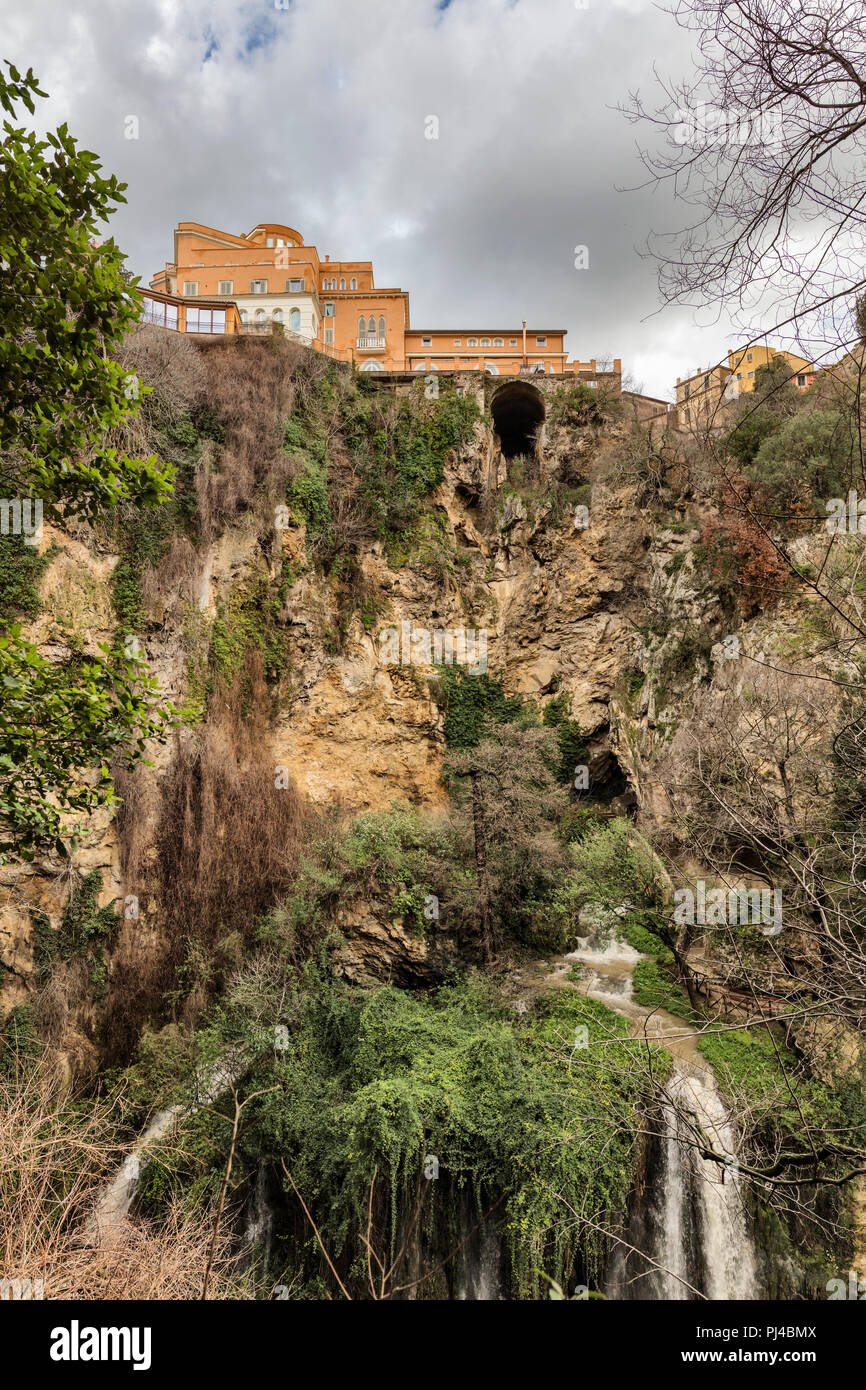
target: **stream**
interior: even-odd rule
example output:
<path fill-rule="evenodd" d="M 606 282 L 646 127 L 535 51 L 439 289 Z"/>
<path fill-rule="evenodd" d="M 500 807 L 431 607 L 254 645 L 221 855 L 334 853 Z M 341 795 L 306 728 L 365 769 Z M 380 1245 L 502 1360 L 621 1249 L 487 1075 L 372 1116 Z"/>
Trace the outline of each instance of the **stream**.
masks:
<path fill-rule="evenodd" d="M 579 940 L 577 949 L 554 963 L 553 984 L 567 985 L 601 1002 L 630 1021 L 632 1034 L 662 1044 L 673 1056 L 673 1072 L 664 1088 L 659 1129 L 649 1140 L 646 1186 L 634 1205 L 622 1241 L 612 1256 L 605 1293 L 613 1300 L 676 1300 L 702 1297 L 712 1300 L 746 1300 L 760 1297 L 754 1248 L 735 1167 L 736 1138 L 712 1071 L 697 1047 L 693 1028 L 663 1009 L 642 1007 L 633 997 L 632 974 L 641 954 L 616 938 L 601 946 L 588 937 Z M 714 1149 L 732 1157 L 726 1168 L 701 1157 L 695 1145 L 704 1135 Z M 583 966 L 583 977 L 576 983 L 566 980 L 572 963 Z"/>

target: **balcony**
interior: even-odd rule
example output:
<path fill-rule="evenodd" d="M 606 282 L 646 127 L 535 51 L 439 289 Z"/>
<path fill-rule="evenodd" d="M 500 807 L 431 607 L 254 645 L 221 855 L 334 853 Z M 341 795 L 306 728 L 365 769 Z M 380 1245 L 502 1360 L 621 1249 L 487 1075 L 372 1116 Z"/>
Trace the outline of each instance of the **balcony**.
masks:
<path fill-rule="evenodd" d="M 375 336 L 363 336 L 356 339 L 356 350 L 363 351 L 384 350 L 386 346 L 386 338 Z"/>

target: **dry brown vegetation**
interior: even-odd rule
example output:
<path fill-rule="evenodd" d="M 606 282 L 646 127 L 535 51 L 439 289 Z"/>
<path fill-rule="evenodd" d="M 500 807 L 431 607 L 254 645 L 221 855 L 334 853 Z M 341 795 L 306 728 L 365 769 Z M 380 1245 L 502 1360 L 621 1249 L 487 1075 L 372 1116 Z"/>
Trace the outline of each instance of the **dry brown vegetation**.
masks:
<path fill-rule="evenodd" d="M 213 412 L 226 432 L 217 470 L 213 470 L 205 450 L 195 477 L 201 541 L 208 542 L 241 506 L 272 505 L 284 499 L 284 484 L 293 475 L 292 461 L 283 448 L 285 422 L 292 412 L 300 378 L 321 373 L 322 366 L 307 349 L 278 338 L 260 340 L 241 338 L 213 342 L 200 349 L 204 380 L 203 401 Z"/>
<path fill-rule="evenodd" d="M 294 786 L 277 787 L 267 719 L 268 695 L 259 654 L 249 653 L 239 680 L 230 688 L 216 691 L 205 728 L 177 737 L 173 761 L 160 786 L 160 811 L 153 831 L 157 854 L 146 864 L 142 853 L 154 807 L 145 791 L 140 804 L 128 793 L 120 824 L 125 890 L 138 896 L 147 909 L 137 921 L 123 922 L 109 982 L 106 1039 L 112 1056 L 129 1056 L 144 1019 L 179 1019 L 193 1026 L 215 990 L 237 964 L 253 939 L 257 919 L 284 897 L 294 880 L 304 835 L 306 806 Z M 150 903 L 158 904 L 156 920 L 150 920 Z"/>
<path fill-rule="evenodd" d="M 83 1104 L 73 1101 L 57 1078 L 41 1067 L 12 1078 L 0 1076 L 0 1267 L 4 1279 L 41 1280 L 45 1299 L 199 1299 L 216 1226 L 211 1212 L 189 1214 L 172 1205 L 162 1223 L 122 1220 L 112 1230 L 109 1238 L 98 1244 L 88 1232 L 88 1221 L 97 1197 L 124 1157 L 124 1148 L 118 1139 L 118 1103 L 100 1100 Z M 216 1236 L 208 1287 L 212 1299 L 249 1297 L 227 1237 Z"/>

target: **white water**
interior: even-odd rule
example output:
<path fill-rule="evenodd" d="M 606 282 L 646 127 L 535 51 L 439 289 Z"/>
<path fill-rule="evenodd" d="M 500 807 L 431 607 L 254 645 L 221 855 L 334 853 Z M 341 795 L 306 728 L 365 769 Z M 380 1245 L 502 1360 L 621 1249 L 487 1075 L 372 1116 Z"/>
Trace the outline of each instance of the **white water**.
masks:
<path fill-rule="evenodd" d="M 195 1078 L 194 1100 L 186 1104 L 178 1104 L 159 1111 L 119 1167 L 114 1177 L 97 1200 L 88 1220 L 86 1228 L 88 1237 L 99 1245 L 104 1243 L 112 1231 L 127 1215 L 139 1183 L 142 1170 L 147 1161 L 148 1151 L 174 1129 L 181 1117 L 193 1114 L 200 1108 L 215 1101 L 238 1080 L 248 1065 L 240 1054 L 228 1054 Z"/>
<path fill-rule="evenodd" d="M 496 1301 L 502 1298 L 501 1281 L 502 1247 L 500 1234 L 489 1220 L 479 1219 L 465 1203 L 461 1215 L 461 1231 L 464 1241 L 459 1258 L 457 1300 L 482 1301 Z"/>
<path fill-rule="evenodd" d="M 648 1260 L 620 1246 L 613 1259 L 607 1295 L 612 1298 L 688 1299 L 701 1295 L 712 1300 L 747 1300 L 759 1297 L 755 1255 L 735 1167 L 736 1137 L 712 1073 L 697 1048 L 692 1028 L 662 1009 L 647 1010 L 633 999 L 632 972 L 641 955 L 627 944 L 613 939 L 601 948 L 585 938 L 566 959 L 580 962 L 587 972 L 576 988 L 631 1020 L 633 1035 L 645 1036 L 665 1046 L 674 1056 L 674 1071 L 665 1088 L 661 1109 L 661 1132 L 655 1142 L 655 1163 L 641 1208 L 634 1214 L 627 1238 Z M 699 1145 L 730 1157 L 727 1167 L 700 1156 Z"/>

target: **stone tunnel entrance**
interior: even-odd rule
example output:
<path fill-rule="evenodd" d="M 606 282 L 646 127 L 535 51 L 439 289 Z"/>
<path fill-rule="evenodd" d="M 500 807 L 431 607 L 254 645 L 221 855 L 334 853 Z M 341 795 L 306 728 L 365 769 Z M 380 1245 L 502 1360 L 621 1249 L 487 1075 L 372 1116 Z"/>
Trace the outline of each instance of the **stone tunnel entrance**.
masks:
<path fill-rule="evenodd" d="M 545 408 L 542 395 L 536 388 L 523 381 L 515 381 L 504 385 L 496 391 L 491 404 L 491 411 L 495 430 L 501 444 L 503 456 L 508 460 L 523 455 L 529 457 L 535 457 L 539 429 L 545 418 Z"/>

